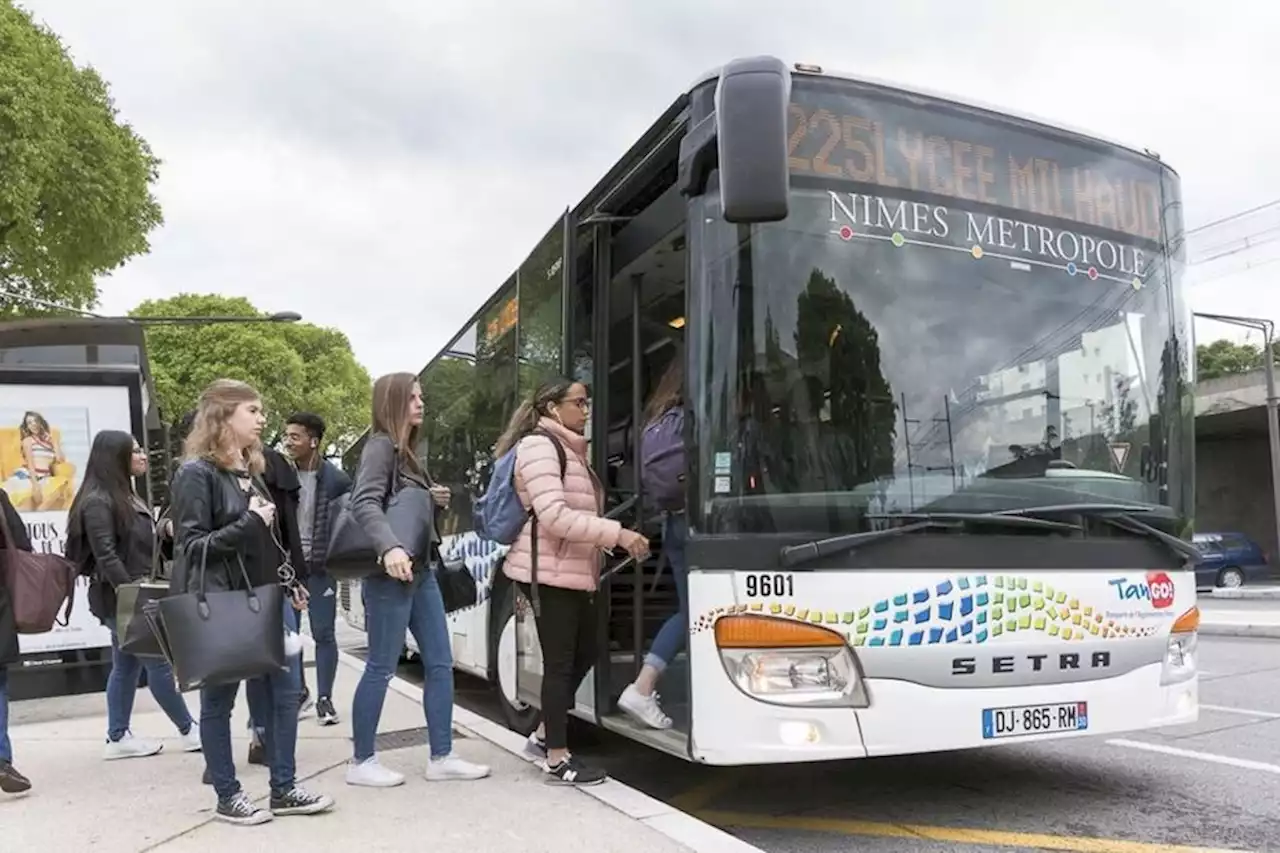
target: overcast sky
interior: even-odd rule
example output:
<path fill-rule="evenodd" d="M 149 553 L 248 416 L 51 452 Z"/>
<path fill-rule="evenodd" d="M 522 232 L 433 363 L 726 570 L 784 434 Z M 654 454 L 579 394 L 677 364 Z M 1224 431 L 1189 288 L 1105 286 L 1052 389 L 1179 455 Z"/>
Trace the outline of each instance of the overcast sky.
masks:
<path fill-rule="evenodd" d="M 62 36 L 78 62 L 94 64 L 108 80 L 123 116 L 144 135 L 164 162 L 157 191 L 168 222 L 153 238 L 153 251 L 103 282 L 102 311 L 122 313 L 141 300 L 188 291 L 245 295 L 265 310 L 299 310 L 308 321 L 342 328 L 372 373 L 419 368 L 523 259 L 565 206 L 573 205 L 694 77 L 734 56 L 762 53 L 951 92 L 1085 128 L 1159 152 L 1182 176 L 1188 224 L 1193 227 L 1280 198 L 1280 158 L 1274 88 L 1280 76 L 1280 5 L 1176 0 L 1076 0 L 1069 4 L 926 0 L 817 2 L 746 0 L 470 0 L 460 3 L 365 0 L 360 4 L 285 0 L 20 0 Z M 1278 243 L 1222 258 L 1191 292 L 1195 309 L 1280 317 Z M 1220 240 L 1280 238 L 1280 215 L 1236 222 Z M 1226 330 L 1201 327 L 1202 339 Z"/>

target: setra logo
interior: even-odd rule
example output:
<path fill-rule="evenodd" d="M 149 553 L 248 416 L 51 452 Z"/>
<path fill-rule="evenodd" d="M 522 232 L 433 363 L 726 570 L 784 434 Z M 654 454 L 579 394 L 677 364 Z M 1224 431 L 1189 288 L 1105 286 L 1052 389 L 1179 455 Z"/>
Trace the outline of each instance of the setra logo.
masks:
<path fill-rule="evenodd" d="M 1154 609 L 1163 609 L 1172 606 L 1175 592 L 1174 584 L 1166 572 L 1148 572 L 1143 582 L 1132 582 L 1127 578 L 1112 579 L 1108 583 L 1115 588 L 1116 593 L 1122 601 L 1135 600 L 1150 600 Z"/>

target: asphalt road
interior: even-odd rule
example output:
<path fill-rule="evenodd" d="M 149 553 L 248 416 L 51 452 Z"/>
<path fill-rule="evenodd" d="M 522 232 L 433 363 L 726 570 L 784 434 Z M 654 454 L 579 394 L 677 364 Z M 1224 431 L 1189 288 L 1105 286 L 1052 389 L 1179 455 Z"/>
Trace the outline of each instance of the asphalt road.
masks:
<path fill-rule="evenodd" d="M 570 733 L 575 751 L 623 782 L 695 814 L 772 853 L 843 853 L 851 849 L 881 853 L 922 853 L 1055 850 L 1130 853 L 1220 850 L 1280 851 L 1280 641 L 1204 638 L 1201 644 L 1201 716 L 1198 724 L 1128 736 L 867 761 L 743 768 L 715 768 L 688 764 L 583 724 Z M 457 702 L 494 720 L 501 715 L 486 683 L 458 674 Z M 420 668 L 410 663 L 401 668 L 402 677 L 420 682 Z"/>

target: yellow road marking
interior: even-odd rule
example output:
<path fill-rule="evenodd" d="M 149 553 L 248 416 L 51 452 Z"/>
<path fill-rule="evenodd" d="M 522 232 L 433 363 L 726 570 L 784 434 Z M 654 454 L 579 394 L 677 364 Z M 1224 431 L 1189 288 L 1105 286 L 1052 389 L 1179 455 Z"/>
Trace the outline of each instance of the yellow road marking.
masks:
<path fill-rule="evenodd" d="M 1114 839 L 1053 835 L 1012 831 L 888 823 L 843 819 L 791 816 L 772 816 L 710 810 L 697 811 L 695 816 L 714 825 L 762 829 L 795 830 L 834 833 L 848 835 L 907 839 L 994 846 L 1033 848 L 1076 853 L 1243 853 L 1238 850 L 1148 843 Z"/>
<path fill-rule="evenodd" d="M 701 810 L 719 796 L 737 785 L 738 781 L 737 774 L 727 768 L 717 772 L 708 780 L 669 800 L 670 804 L 679 810 L 691 813 Z"/>

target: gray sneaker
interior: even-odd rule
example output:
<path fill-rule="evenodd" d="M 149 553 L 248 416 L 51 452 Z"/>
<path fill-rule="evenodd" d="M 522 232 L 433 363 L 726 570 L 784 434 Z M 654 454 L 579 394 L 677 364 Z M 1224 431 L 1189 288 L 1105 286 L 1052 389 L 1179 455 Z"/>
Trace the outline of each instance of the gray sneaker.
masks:
<path fill-rule="evenodd" d="M 332 809 L 335 804 L 333 799 L 326 795 L 312 793 L 296 785 L 284 794 L 272 794 L 270 801 L 270 813 L 276 816 L 310 815 L 324 812 Z"/>
<path fill-rule="evenodd" d="M 271 812 L 255 804 L 244 792 L 240 791 L 229 797 L 219 800 L 215 814 L 215 818 L 228 823 L 247 826 L 258 825 L 271 821 L 273 817 Z"/>

